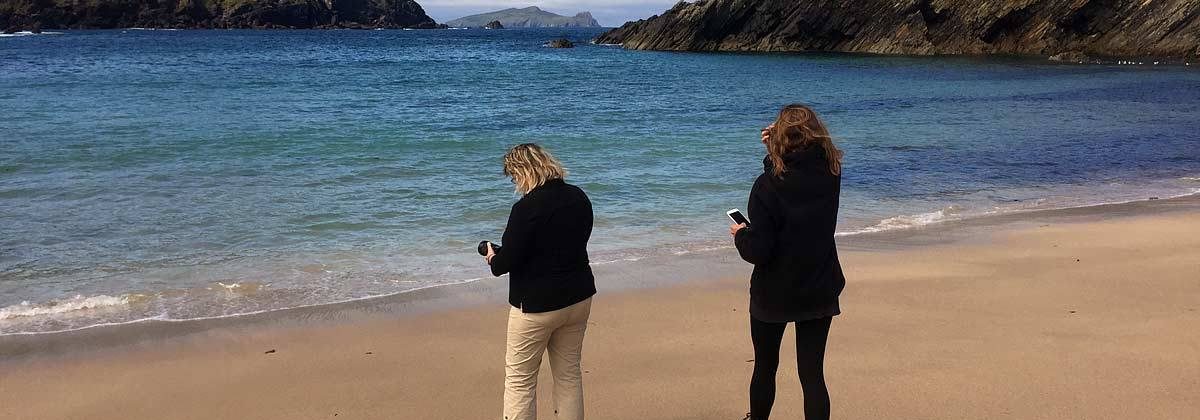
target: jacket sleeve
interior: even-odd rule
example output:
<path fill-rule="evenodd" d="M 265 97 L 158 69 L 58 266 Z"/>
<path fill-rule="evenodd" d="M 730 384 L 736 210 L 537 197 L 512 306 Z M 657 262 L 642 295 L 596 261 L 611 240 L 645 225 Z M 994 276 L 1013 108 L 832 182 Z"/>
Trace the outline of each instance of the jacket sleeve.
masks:
<path fill-rule="evenodd" d="M 779 226 L 777 216 L 771 207 L 772 199 L 764 194 L 762 184 L 764 180 L 760 178 L 752 189 L 748 204 L 750 227 L 738 231 L 735 236 L 735 245 L 742 259 L 749 263 L 756 265 L 764 265 L 770 262 L 774 253 Z"/>
<path fill-rule="evenodd" d="M 494 276 L 500 276 L 511 272 L 513 268 L 521 266 L 528 258 L 532 244 L 535 225 L 535 212 L 523 202 L 519 201 L 513 205 L 502 239 L 501 250 L 491 259 L 491 270 Z"/>

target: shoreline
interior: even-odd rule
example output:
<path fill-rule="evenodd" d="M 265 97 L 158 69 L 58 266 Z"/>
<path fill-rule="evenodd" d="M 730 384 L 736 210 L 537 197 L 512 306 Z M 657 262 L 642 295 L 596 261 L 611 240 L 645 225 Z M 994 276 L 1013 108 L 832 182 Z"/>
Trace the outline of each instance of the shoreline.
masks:
<path fill-rule="evenodd" d="M 778 56 L 836 56 L 869 58 L 936 59 L 948 60 L 961 59 L 976 60 L 980 59 L 1075 66 L 1083 65 L 1092 66 L 1188 67 L 1199 62 L 1196 57 L 1182 56 L 1097 55 L 1091 56 L 1062 53 L 1050 55 L 993 53 L 930 54 L 880 53 L 857 51 L 758 51 L 720 50 L 706 51 L 625 49 L 631 52 L 644 51 L 648 52 L 723 55 Z M 196 27 L 151 26 L 139 27 L 94 27 L 88 28 L 44 27 L 42 33 L 23 30 L 0 34 L 0 37 L 17 37 L 41 35 L 62 35 L 70 32 L 89 31 L 257 31 L 271 32 L 308 31 L 410 31 L 489 30 L 484 28 L 466 27 L 415 27 L 353 25 L 345 26 L 288 27 L 280 26 Z M 502 29 L 506 31 L 545 31 L 567 29 L 610 31 L 620 27 L 546 27 L 536 28 L 515 27 Z M 602 43 L 597 36 L 575 43 L 606 47 L 624 48 L 623 43 Z"/>
<path fill-rule="evenodd" d="M 1027 420 L 1075 418 L 1186 419 L 1199 408 L 1200 353 L 1200 282 L 1200 200 L 1196 198 L 1051 212 L 948 227 L 840 246 L 849 284 L 842 296 L 843 313 L 834 320 L 825 365 L 836 417 L 842 418 L 1015 418 Z M 500 410 L 505 309 L 500 290 L 473 282 L 454 291 L 432 289 L 428 300 L 316 312 L 283 319 L 196 325 L 197 331 L 166 337 L 143 333 L 140 341 L 109 345 L 81 340 L 64 351 L 0 359 L 0 418 L 165 419 L 486 418 Z M 589 324 L 583 365 L 589 419 L 727 419 L 743 415 L 753 355 L 746 325 L 746 278 L 749 268 L 728 251 L 717 264 L 701 265 L 684 255 L 669 266 L 656 261 L 604 275 Z M 789 337 L 784 339 L 776 417 L 799 417 L 802 410 Z M 550 386 L 540 389 L 540 412 L 550 414 Z M 640 283 L 644 287 L 615 290 L 607 285 Z M 650 284 L 655 277 L 674 273 L 676 277 Z M 717 270 L 723 264 L 737 268 L 728 273 Z M 551 383 L 544 370 L 539 383 Z"/>
<path fill-rule="evenodd" d="M 0 336 L 0 361 L 52 355 L 71 355 L 224 330 L 248 332 L 263 328 L 293 328 L 326 327 L 382 317 L 409 317 L 504 303 L 507 279 L 488 276 L 381 295 L 330 303 L 260 311 L 253 313 L 181 320 L 145 319 L 59 331 L 6 333 Z M 978 244 L 998 232 L 1047 223 L 1084 223 L 1111 219 L 1200 211 L 1200 193 L 1176 197 L 1054 209 L 1030 210 L 948 220 L 900 229 L 838 235 L 839 250 L 843 252 L 881 252 L 910 250 L 914 248 L 954 244 Z M 740 260 L 730 246 L 719 246 L 698 251 L 662 253 L 640 258 L 592 264 L 602 295 L 699 283 L 738 276 L 748 277 L 751 267 Z"/>
<path fill-rule="evenodd" d="M 932 212 L 891 216 L 874 224 L 861 226 L 836 233 L 839 242 L 868 243 L 877 240 L 885 241 L 914 237 L 952 227 L 983 225 L 1045 214 L 1084 212 L 1090 207 L 1103 211 L 1110 206 L 1124 206 L 1136 203 L 1195 199 L 1200 203 L 1200 190 L 1194 189 L 1190 192 L 1162 198 L 1155 196 L 1151 198 L 1054 207 L 996 207 L 993 211 L 957 213 L 952 205 Z M 388 299 L 403 299 L 403 295 L 417 293 L 430 288 L 452 287 L 491 279 L 486 270 L 463 271 L 454 280 L 424 285 L 410 289 L 383 292 L 357 297 L 341 297 L 322 302 L 303 302 L 270 308 L 248 307 L 234 313 L 172 317 L 167 313 L 93 323 L 88 325 L 51 329 L 0 331 L 0 351 L 4 345 L 3 336 L 41 336 L 75 333 L 88 330 L 120 328 L 149 323 L 173 324 L 259 317 L 277 313 L 313 310 L 328 307 L 354 307 Z M 154 291 L 128 291 L 123 292 L 106 292 L 33 302 L 26 307 L 16 304 L 0 307 L 0 315 L 18 314 L 15 320 L 27 316 L 38 318 L 63 314 L 68 319 L 73 315 L 87 316 L 96 312 L 131 310 L 136 305 L 159 298 Z M 666 244 L 655 248 L 637 247 L 621 250 L 612 249 L 593 253 L 601 260 L 591 263 L 594 268 L 614 264 L 636 263 L 643 260 L 663 260 L 685 255 L 700 255 L 732 249 L 726 241 L 693 240 Z M 219 286 L 231 291 L 246 285 L 252 294 L 261 293 L 260 287 L 269 286 L 273 283 L 252 281 L 244 284 L 234 280 L 230 285 L 218 282 L 207 287 L 210 291 Z M 92 300 L 100 300 L 100 304 L 92 303 L 88 309 L 72 309 L 73 305 L 85 306 Z M 204 291 L 194 287 L 181 289 L 187 293 Z M 31 310 L 34 315 L 19 315 Z M 265 289 L 269 293 L 275 293 L 274 289 Z M 59 305 L 69 308 L 60 311 Z"/>
<path fill-rule="evenodd" d="M 439 258 L 424 265 L 407 265 L 413 248 L 371 248 L 369 252 L 355 253 L 347 247 L 321 247 L 276 254 L 270 252 L 246 258 L 225 256 L 195 272 L 226 272 L 231 275 L 210 277 L 207 282 L 185 277 L 179 284 L 161 282 L 142 288 L 142 282 L 160 276 L 173 276 L 192 267 L 188 265 L 150 265 L 140 270 L 115 271 L 99 276 L 84 277 L 87 284 L 100 278 L 128 276 L 132 279 L 112 288 L 85 287 L 66 294 L 37 289 L 38 282 L 63 281 L 56 277 L 42 277 L 26 283 L 17 269 L 17 292 L 8 293 L 0 304 L 0 337 L 54 335 L 94 329 L 109 329 L 148 323 L 184 323 L 262 316 L 266 314 L 387 299 L 428 288 L 451 287 L 457 284 L 487 280 L 488 272 L 475 266 L 474 252 L 462 249 L 473 241 L 462 241 L 459 247 L 444 247 L 425 254 Z M 841 241 L 891 240 L 950 226 L 968 226 L 1062 211 L 1177 200 L 1200 197 L 1199 177 L 1190 176 L 1169 176 L 1141 189 L 1135 199 L 1132 193 L 1100 194 L 1089 200 L 1075 198 L 1078 194 L 1054 197 L 998 200 L 992 206 L 956 203 L 928 203 L 942 208 L 895 209 L 881 214 L 847 214 L 835 235 Z M 660 245 L 647 240 L 623 242 L 624 236 L 601 233 L 597 236 L 614 242 L 592 242 L 593 266 L 634 262 L 644 259 L 661 259 L 731 248 L 713 227 L 725 222 L 725 217 L 696 224 L 696 216 L 674 220 L 685 225 Z M 342 275 L 352 286 L 316 292 L 322 273 Z M 372 277 L 371 264 L 384 265 L 384 276 Z M 844 205 L 844 210 L 871 209 L 871 204 Z M 374 287 L 366 281 L 395 281 L 387 286 Z M 339 269 L 340 256 L 350 256 Z M 454 238 L 474 238 L 475 232 Z M 4 340 L 0 340 L 0 354 L 4 354 Z M 335 270 L 325 270 L 325 264 L 335 265 Z M 660 223 L 659 229 L 673 224 Z M 89 262 L 88 267 L 104 263 Z"/>

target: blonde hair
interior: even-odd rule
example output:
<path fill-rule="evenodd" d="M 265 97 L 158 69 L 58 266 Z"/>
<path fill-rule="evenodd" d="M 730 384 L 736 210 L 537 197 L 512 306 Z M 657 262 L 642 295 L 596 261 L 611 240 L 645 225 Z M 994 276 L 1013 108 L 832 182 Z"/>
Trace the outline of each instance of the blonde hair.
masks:
<path fill-rule="evenodd" d="M 792 104 L 786 106 L 781 110 L 767 141 L 768 156 L 772 163 L 774 175 L 781 178 L 787 170 L 784 155 L 800 148 L 812 145 L 820 146 L 823 150 L 831 174 L 840 175 L 843 152 L 834 145 L 831 137 L 825 125 L 812 109 L 805 105 L 799 104 Z"/>
<path fill-rule="evenodd" d="M 523 195 L 551 180 L 564 178 L 568 174 L 560 162 L 548 151 L 534 143 L 526 143 L 515 146 L 506 153 L 503 159 L 503 166 L 504 174 L 512 178 L 517 192 Z"/>

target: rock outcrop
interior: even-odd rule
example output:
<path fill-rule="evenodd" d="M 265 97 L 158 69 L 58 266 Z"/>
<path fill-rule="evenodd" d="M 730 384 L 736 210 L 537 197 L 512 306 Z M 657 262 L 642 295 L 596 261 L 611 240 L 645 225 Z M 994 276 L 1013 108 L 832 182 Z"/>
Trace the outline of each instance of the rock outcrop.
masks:
<path fill-rule="evenodd" d="M 497 20 L 493 20 L 485 25 L 484 28 L 487 29 L 504 29 L 504 28 L 503 24 L 499 21 Z"/>
<path fill-rule="evenodd" d="M 440 27 L 415 0 L 0 0 L 0 27 L 33 27 L 71 29 L 98 29 L 140 27 L 153 28 L 413 28 L 427 29 Z"/>
<path fill-rule="evenodd" d="M 547 46 L 551 48 L 574 48 L 574 43 L 570 40 L 563 38 L 555 39 L 550 41 Z"/>
<path fill-rule="evenodd" d="M 631 49 L 690 51 L 827 51 L 922 55 L 961 54 L 1001 54 L 1055 56 L 1073 60 L 1088 57 L 1153 57 L 1194 59 L 1200 52 L 1200 0 L 805 0 L 702 0 L 691 3 L 681 2 L 659 16 L 627 23 L 598 37 L 596 43 L 619 44 Z"/>
<path fill-rule="evenodd" d="M 454 27 L 474 28 L 483 27 L 487 22 L 498 21 L 508 28 L 559 27 L 599 27 L 598 23 L 589 12 L 581 12 L 572 17 L 564 16 L 541 10 L 537 7 L 528 7 L 524 8 L 514 8 L 463 17 L 446 22 L 447 25 Z"/>

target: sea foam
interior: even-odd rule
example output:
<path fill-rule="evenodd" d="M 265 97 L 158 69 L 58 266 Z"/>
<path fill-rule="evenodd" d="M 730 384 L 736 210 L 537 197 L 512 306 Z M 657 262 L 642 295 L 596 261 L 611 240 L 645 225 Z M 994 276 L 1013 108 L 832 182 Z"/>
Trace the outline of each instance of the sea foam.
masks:
<path fill-rule="evenodd" d="M 18 37 L 40 35 L 61 35 L 63 32 L 47 32 L 35 33 L 28 31 L 22 31 L 9 34 L 0 34 L 0 38 L 7 37 Z"/>
<path fill-rule="evenodd" d="M 957 206 L 950 206 L 936 211 L 916 214 L 896 216 L 884 219 L 874 225 L 863 228 L 845 232 L 838 232 L 835 236 L 843 236 L 915 228 L 949 220 L 957 217 L 962 213 L 962 209 Z"/>
<path fill-rule="evenodd" d="M 54 300 L 42 303 L 31 303 L 26 301 L 0 309 L 0 321 L 18 318 L 39 316 L 64 314 L 77 311 L 127 305 L 130 301 L 130 296 L 115 297 L 106 295 L 88 296 L 76 295 L 75 297 L 59 300 Z"/>

